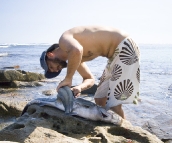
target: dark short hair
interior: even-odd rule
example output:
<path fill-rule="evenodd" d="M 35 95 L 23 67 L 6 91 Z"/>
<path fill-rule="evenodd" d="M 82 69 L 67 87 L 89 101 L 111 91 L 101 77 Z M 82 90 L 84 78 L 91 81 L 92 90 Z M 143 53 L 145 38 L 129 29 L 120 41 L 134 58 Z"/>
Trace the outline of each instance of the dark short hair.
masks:
<path fill-rule="evenodd" d="M 52 45 L 47 49 L 47 52 L 51 52 L 55 49 L 59 47 L 59 44 L 56 43 Z"/>
<path fill-rule="evenodd" d="M 46 53 L 48 52 L 52 52 L 54 50 L 59 47 L 59 44 L 56 43 L 52 45 L 47 49 Z M 47 54 L 45 57 L 45 61 L 46 60 L 48 59 Z"/>

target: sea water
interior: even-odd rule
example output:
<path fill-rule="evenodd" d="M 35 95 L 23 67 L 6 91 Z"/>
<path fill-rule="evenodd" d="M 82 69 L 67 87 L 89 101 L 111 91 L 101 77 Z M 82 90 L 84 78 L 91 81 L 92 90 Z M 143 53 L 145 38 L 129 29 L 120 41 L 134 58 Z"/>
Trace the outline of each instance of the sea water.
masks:
<path fill-rule="evenodd" d="M 135 124 L 138 125 L 144 120 L 151 119 L 155 119 L 161 115 L 164 116 L 165 113 L 169 119 L 172 119 L 172 59 L 172 55 L 171 57 L 172 49 L 172 45 L 162 44 L 161 45 L 155 44 L 139 44 L 141 57 L 140 60 L 140 94 L 141 104 L 137 105 L 128 105 L 124 106 L 128 118 L 134 117 L 130 120 Z M 40 65 L 39 60 L 41 53 L 51 45 L 45 44 L 26 44 L 20 45 L 18 44 L 14 45 L 2 44 L 0 47 L 0 54 L 9 53 L 5 56 L 0 57 L 0 69 L 4 69 L 6 67 L 12 67 L 17 65 L 20 67 L 19 69 L 27 71 L 42 73 L 43 74 L 44 72 Z M 104 69 L 107 62 L 107 59 L 103 57 L 99 57 L 86 63 L 95 77 L 96 79 L 96 83 L 98 83 L 102 73 Z M 76 73 L 73 79 L 73 85 L 81 84 L 82 79 L 77 72 Z M 61 75 L 53 79 L 62 80 L 66 73 L 66 69 L 62 69 Z M 58 83 L 56 81 L 51 87 L 56 88 Z M 39 97 L 43 94 L 37 90 Z M 43 89 L 51 88 L 47 84 L 46 88 L 44 87 Z M 33 95 L 36 94 L 33 89 Z M 140 122 L 136 121 L 138 117 Z"/>
<path fill-rule="evenodd" d="M 162 99 L 163 98 L 172 98 L 172 55 L 171 57 L 172 49 L 172 45 L 167 45 L 143 44 L 139 44 L 141 56 L 140 61 L 140 76 L 141 74 L 140 81 L 140 93 L 144 96 L 155 96 L 158 100 L 158 98 Z M 35 72 L 44 73 L 44 72 L 40 65 L 39 60 L 41 53 L 49 47 L 51 45 L 45 44 L 35 44 L 11 45 L 7 45 L 3 44 L 5 45 L 0 45 L 0 54 L 4 54 L 5 56 L 0 57 L 0 69 L 5 69 L 5 67 L 8 67 L 19 66 L 19 69 L 27 71 Z M 98 57 L 98 58 L 86 63 L 89 67 L 91 71 L 97 79 L 100 77 L 107 62 L 107 59 L 103 57 Z M 74 79 L 73 84 L 78 84 L 83 81 L 82 80 L 77 73 L 76 73 L 75 77 L 79 80 Z M 65 76 L 66 72 L 65 68 L 62 73 L 60 75 L 61 77 Z"/>

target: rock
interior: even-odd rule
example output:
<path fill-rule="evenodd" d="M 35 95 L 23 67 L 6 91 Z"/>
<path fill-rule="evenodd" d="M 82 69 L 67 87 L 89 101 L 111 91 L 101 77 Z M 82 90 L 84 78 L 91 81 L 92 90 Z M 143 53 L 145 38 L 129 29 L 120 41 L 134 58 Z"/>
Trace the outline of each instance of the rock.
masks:
<path fill-rule="evenodd" d="M 165 141 L 165 143 L 172 143 L 172 140 L 167 140 L 169 141 Z"/>
<path fill-rule="evenodd" d="M 81 92 L 81 94 L 95 94 L 95 93 L 97 89 L 97 85 L 95 84 L 90 88 Z"/>
<path fill-rule="evenodd" d="M 25 79 L 24 75 L 20 72 L 15 70 L 0 70 L 0 78 L 1 76 L 0 82 L 9 82 L 17 80 L 18 81 L 24 81 Z"/>
<path fill-rule="evenodd" d="M 0 105 L 0 115 L 3 116 L 16 116 L 16 117 L 20 116 L 23 109 L 27 103 L 27 101 L 23 98 L 24 99 L 20 98 L 20 99 L 17 97 L 13 98 L 15 97 L 12 97 L 17 95 L 11 95 L 11 97 L 10 98 L 6 97 L 8 98 L 2 98 L 1 96 Z"/>
<path fill-rule="evenodd" d="M 54 88 L 54 90 L 46 90 L 41 93 L 45 95 L 47 96 L 54 95 L 52 94 L 57 94 L 57 92 Z"/>
<path fill-rule="evenodd" d="M 153 134 L 157 134 L 155 135 L 157 136 L 161 139 L 165 140 L 172 139 L 172 131 L 171 127 L 172 125 L 172 121 L 171 116 L 166 116 L 166 118 L 163 118 L 162 121 L 156 122 L 158 121 L 152 120 L 148 121 L 141 127 L 144 129 L 148 131 Z"/>
<path fill-rule="evenodd" d="M 30 72 L 26 72 L 25 78 L 26 76 L 25 81 L 37 81 L 45 78 L 43 74 L 36 73 Z"/>
<path fill-rule="evenodd" d="M 19 65 L 15 65 L 15 66 L 4 67 L 3 69 L 19 69 L 21 67 Z"/>
<path fill-rule="evenodd" d="M 45 78 L 43 74 L 35 73 L 31 72 L 27 72 L 19 70 L 0 70 L 0 78 L 1 76 L 0 82 L 4 82 L 19 81 L 28 81 L 26 82 L 33 81 L 38 81 Z"/>
<path fill-rule="evenodd" d="M 38 82 L 39 81 L 43 79 L 45 79 L 44 75 L 42 74 L 30 72 L 27 72 L 19 70 L 0 70 L 0 87 L 30 87 L 35 86 L 39 86 L 43 85 Z M 28 83 L 29 82 L 31 83 Z"/>
<path fill-rule="evenodd" d="M 52 142 L 56 143 L 60 142 L 77 143 L 90 142 L 88 143 L 95 142 L 101 142 L 105 143 L 114 142 L 125 142 L 129 139 L 136 143 L 163 143 L 157 137 L 139 127 L 135 127 L 131 125 L 128 121 L 124 120 L 122 126 L 118 126 L 111 124 L 101 122 L 97 122 L 84 119 L 79 117 L 66 115 L 65 116 L 64 112 L 57 109 L 46 106 L 42 107 L 34 104 L 29 107 L 26 113 L 22 116 L 18 118 L 16 122 L 1 130 L 0 133 L 0 140 L 3 140 L 19 142 Z"/>

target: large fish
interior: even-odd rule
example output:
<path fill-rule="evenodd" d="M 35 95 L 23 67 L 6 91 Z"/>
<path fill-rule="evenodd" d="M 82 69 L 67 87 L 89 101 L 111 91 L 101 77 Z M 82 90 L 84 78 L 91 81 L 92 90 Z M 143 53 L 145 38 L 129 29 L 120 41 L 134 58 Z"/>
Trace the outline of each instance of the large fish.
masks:
<path fill-rule="evenodd" d="M 96 121 L 102 121 L 115 124 L 116 125 L 121 125 L 123 119 L 118 115 L 112 111 L 110 110 L 108 110 L 108 111 L 101 107 L 96 105 L 96 104 L 87 100 L 85 100 L 81 98 L 74 98 L 73 94 L 71 90 L 68 86 L 63 86 L 65 87 L 60 88 L 58 92 L 57 98 L 39 98 L 32 101 L 27 104 L 24 109 L 21 115 L 23 115 L 27 110 L 30 105 L 35 104 L 39 105 L 40 106 L 48 106 L 57 108 L 61 110 L 65 111 L 66 114 L 71 115 L 75 115 L 88 119 Z"/>

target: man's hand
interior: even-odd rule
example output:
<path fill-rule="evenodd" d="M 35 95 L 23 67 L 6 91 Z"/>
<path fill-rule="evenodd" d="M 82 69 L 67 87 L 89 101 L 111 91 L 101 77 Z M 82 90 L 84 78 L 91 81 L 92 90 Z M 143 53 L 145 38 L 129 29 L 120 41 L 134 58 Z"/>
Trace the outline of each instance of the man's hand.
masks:
<path fill-rule="evenodd" d="M 59 83 L 59 85 L 58 85 L 56 90 L 58 91 L 59 89 L 60 88 L 64 86 L 69 86 L 70 88 L 72 84 L 72 80 L 71 79 L 67 79 L 65 78 L 64 80 Z"/>
<path fill-rule="evenodd" d="M 72 87 L 71 89 L 73 92 L 75 97 L 79 97 L 81 94 L 81 87 L 79 86 L 74 86 L 76 87 Z"/>

